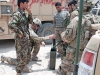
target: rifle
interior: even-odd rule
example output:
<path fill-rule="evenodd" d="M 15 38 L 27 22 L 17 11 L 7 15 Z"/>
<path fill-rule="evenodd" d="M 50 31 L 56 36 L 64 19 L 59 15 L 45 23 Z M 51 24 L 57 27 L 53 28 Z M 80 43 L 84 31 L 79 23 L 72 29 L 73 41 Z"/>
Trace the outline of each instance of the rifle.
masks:
<path fill-rule="evenodd" d="M 54 45 L 53 48 L 56 48 L 59 44 L 63 43 L 63 40 L 61 40 L 57 42 L 58 43 Z M 63 48 L 62 51 L 63 49 L 66 55 L 66 49 L 68 45 L 67 43 L 65 44 L 63 44 Z M 51 49 L 52 51 L 56 49 Z"/>
<path fill-rule="evenodd" d="M 52 47 L 55 48 L 60 44 L 63 43 L 62 39 L 61 41 L 57 41 L 59 42 Z"/>
<path fill-rule="evenodd" d="M 0 29 L 3 33 L 4 31 L 4 30 L 1 26 Z"/>

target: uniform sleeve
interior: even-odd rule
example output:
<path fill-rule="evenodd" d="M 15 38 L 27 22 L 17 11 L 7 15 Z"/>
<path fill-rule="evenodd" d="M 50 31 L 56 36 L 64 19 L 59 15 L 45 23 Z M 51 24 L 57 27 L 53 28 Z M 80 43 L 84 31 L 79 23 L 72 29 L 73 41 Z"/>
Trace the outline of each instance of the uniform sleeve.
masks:
<path fill-rule="evenodd" d="M 49 39 L 49 36 L 44 37 L 40 37 L 31 29 L 29 29 L 31 39 L 35 41 L 37 41 L 41 42 L 46 40 Z"/>
<path fill-rule="evenodd" d="M 71 42 L 76 38 L 77 28 L 78 23 L 76 19 L 73 19 L 68 26 L 67 25 L 66 31 L 64 31 L 61 35 L 62 40 L 65 42 L 70 43 Z"/>
<path fill-rule="evenodd" d="M 19 19 L 18 15 L 13 15 L 11 19 L 8 24 L 8 27 L 13 31 L 18 34 L 23 34 L 18 25 L 18 19 Z"/>
<path fill-rule="evenodd" d="M 33 22 L 32 14 L 29 14 L 28 16 L 28 20 L 31 25 Z"/>

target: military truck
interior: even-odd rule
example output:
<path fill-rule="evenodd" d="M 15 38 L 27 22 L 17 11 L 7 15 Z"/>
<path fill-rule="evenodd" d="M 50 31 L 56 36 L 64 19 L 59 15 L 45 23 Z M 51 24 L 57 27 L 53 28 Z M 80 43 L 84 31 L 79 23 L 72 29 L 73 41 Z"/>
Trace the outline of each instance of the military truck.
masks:
<path fill-rule="evenodd" d="M 99 16 L 100 16 L 100 8 L 93 8 L 92 11 L 93 14 Z"/>
<path fill-rule="evenodd" d="M 67 5 L 70 0 L 29 0 L 29 4 L 28 5 L 32 13 L 34 19 L 35 17 L 39 18 L 42 22 L 42 26 L 39 28 L 38 33 L 39 36 L 44 36 L 54 33 L 53 26 L 53 17 L 56 12 L 57 12 L 54 5 L 56 4 L 54 3 L 58 1 L 62 3 L 62 9 L 67 10 L 68 10 L 68 6 Z M 18 7 L 17 6 L 17 0 L 0 0 L 0 40 L 5 39 L 14 39 L 14 32 L 11 31 L 8 27 L 8 23 L 11 17 L 11 14 L 15 11 L 16 11 Z M 48 40 L 45 42 L 50 43 L 51 43 L 51 40 Z"/>

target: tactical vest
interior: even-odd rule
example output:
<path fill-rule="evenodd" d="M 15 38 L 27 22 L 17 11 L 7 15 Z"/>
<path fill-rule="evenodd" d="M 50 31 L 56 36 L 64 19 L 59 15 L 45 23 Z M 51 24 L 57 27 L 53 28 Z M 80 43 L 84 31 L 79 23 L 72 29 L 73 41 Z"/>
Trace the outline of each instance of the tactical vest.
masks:
<path fill-rule="evenodd" d="M 66 17 L 66 11 L 61 10 L 63 11 L 56 13 L 55 17 L 54 15 L 55 20 L 55 24 L 56 22 L 55 27 L 64 27 L 62 24 L 62 23 Z"/>

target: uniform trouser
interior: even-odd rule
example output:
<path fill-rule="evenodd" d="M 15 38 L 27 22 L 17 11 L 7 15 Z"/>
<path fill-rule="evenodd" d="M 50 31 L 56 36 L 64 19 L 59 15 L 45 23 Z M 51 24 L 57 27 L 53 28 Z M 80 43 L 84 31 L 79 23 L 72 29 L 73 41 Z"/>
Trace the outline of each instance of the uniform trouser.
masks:
<path fill-rule="evenodd" d="M 22 37 L 24 38 L 19 39 L 21 38 L 16 39 L 15 42 L 16 50 L 17 60 L 16 69 L 17 73 L 21 73 L 26 65 L 30 62 L 31 57 L 31 53 L 30 42 L 27 37 Z"/>
<path fill-rule="evenodd" d="M 61 33 L 66 29 L 64 28 L 55 28 L 55 33 L 57 42 L 60 41 L 61 41 Z M 60 43 L 57 47 L 58 49 L 58 54 L 59 52 L 62 56 L 64 54 L 63 47 L 62 43 L 61 45 Z"/>
<path fill-rule="evenodd" d="M 68 46 L 66 50 L 66 55 L 67 61 L 70 63 L 66 64 L 69 66 L 66 68 L 69 68 L 69 71 L 67 72 L 73 72 L 74 63 L 75 59 L 75 51 L 76 49 L 70 46 Z"/>
<path fill-rule="evenodd" d="M 76 48 L 74 48 L 70 46 L 68 46 L 66 50 L 66 57 L 64 57 L 61 64 L 59 68 L 62 74 L 63 75 L 71 75 L 72 72 L 73 74 L 74 66 L 75 56 Z M 79 58 L 78 58 L 80 62 L 80 58 L 81 56 L 83 51 L 79 51 Z"/>
<path fill-rule="evenodd" d="M 40 49 L 40 42 L 35 42 L 35 44 L 33 48 L 32 55 L 36 54 L 35 55 L 36 57 Z"/>
<path fill-rule="evenodd" d="M 35 53 L 37 55 L 39 51 L 40 47 L 40 43 L 38 42 L 37 41 L 33 47 L 34 49 L 32 52 L 33 55 Z M 8 63 L 13 65 L 17 65 L 17 61 L 16 58 L 5 57 L 8 58 L 9 58 L 9 59 Z"/>

